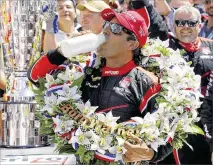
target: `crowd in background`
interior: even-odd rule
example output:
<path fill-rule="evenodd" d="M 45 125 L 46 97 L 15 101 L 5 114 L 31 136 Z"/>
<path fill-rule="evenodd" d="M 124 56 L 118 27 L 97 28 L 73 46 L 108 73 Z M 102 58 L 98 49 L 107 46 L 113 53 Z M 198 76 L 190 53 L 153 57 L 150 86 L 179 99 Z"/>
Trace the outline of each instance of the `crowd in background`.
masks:
<path fill-rule="evenodd" d="M 206 56 L 214 54 L 212 49 L 213 41 L 213 0 L 155 0 L 150 2 L 161 19 L 155 19 L 157 17 L 149 6 L 146 6 L 149 13 L 150 19 L 153 18 L 153 22 L 150 22 L 150 37 L 153 38 L 159 37 L 161 40 L 165 40 L 169 39 L 171 48 L 176 49 L 185 49 L 187 55 L 183 57 L 188 61 L 193 61 L 193 66 L 196 68 L 195 73 L 202 75 L 202 92 L 205 97 L 205 103 L 200 110 L 202 118 L 201 125 L 204 129 L 207 137 L 201 136 L 190 136 L 188 142 L 193 146 L 194 151 L 184 146 L 184 148 L 179 151 L 179 156 L 181 164 L 211 164 L 212 152 L 212 116 L 213 118 L 212 109 L 212 74 L 211 72 L 213 64 L 212 60 Z M 118 12 L 130 10 L 129 0 L 118 0 L 114 1 L 104 0 L 105 1 L 97 0 L 87 2 L 86 0 L 58 0 L 57 13 L 44 24 L 43 43 L 43 51 L 45 52 L 57 48 L 57 44 L 61 41 L 77 35 L 85 33 L 85 31 L 90 31 L 96 34 L 102 33 L 103 20 L 101 16 L 101 11 L 106 8 L 111 8 Z M 156 164 L 178 164 L 178 163 L 172 153 L 163 160 Z M 0 75 L 0 85 L 0 89 L 5 90 L 5 78 Z M 137 9 L 136 5 L 133 3 L 133 9 Z M 158 24 L 158 28 L 154 27 Z M 0 72 L 4 69 L 0 68 Z"/>

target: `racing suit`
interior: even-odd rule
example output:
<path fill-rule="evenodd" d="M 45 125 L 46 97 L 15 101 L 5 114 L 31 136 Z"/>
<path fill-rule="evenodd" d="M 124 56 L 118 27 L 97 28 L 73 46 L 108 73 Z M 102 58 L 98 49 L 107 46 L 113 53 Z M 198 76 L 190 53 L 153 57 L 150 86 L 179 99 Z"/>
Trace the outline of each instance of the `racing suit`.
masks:
<path fill-rule="evenodd" d="M 209 76 L 213 69 L 213 41 L 205 38 L 198 37 L 195 43 L 193 44 L 189 44 L 183 43 L 179 41 L 174 37 L 170 35 L 169 38 L 169 47 L 170 47 L 175 50 L 179 49 L 180 50 L 184 49 L 186 51 L 183 56 L 184 58 L 187 62 L 191 61 L 192 62 L 191 66 L 195 68 L 194 69 L 195 74 L 197 74 L 201 76 L 201 92 L 204 96 L 205 94 L 207 85 L 208 85 L 209 80 Z M 179 159 L 181 161 L 177 161 L 177 163 L 186 164 L 192 164 L 196 165 L 201 164 L 211 164 L 211 158 L 209 150 L 209 146 L 205 140 L 204 136 L 200 135 L 189 135 L 187 141 L 193 148 L 193 152 L 185 143 L 183 147 L 183 148 L 178 151 Z M 202 128 L 204 128 L 203 127 L 200 120 L 198 125 Z M 200 114 L 200 108 L 198 111 L 199 111 Z"/>
<path fill-rule="evenodd" d="M 210 146 L 210 152 L 213 152 L 213 73 L 211 73 L 210 76 L 210 80 L 208 86 L 207 84 L 207 88 L 204 100 L 202 105 L 201 108 L 200 114 L 201 118 L 201 122 L 202 122 L 206 137 L 206 140 Z"/>
<path fill-rule="evenodd" d="M 153 81 L 148 74 L 144 74 L 147 72 L 142 72 L 143 69 L 135 65 L 134 61 L 130 61 L 130 62 L 120 68 L 113 69 L 106 67 L 101 68 L 103 69 L 93 69 L 91 73 L 86 75 L 81 87 L 82 95 L 82 100 L 86 101 L 90 100 L 92 106 L 98 106 L 97 112 L 101 113 L 105 113 L 109 111 L 112 111 L 113 116 L 120 116 L 119 122 L 129 121 L 131 117 L 139 116 L 144 117 L 147 112 L 151 113 L 156 109 L 154 108 L 155 102 L 155 95 L 160 91 L 160 85 L 156 83 L 153 83 Z M 29 69 L 28 74 L 29 79 L 34 83 L 36 83 L 38 78 L 44 73 L 41 69 L 41 66 L 48 66 L 54 68 L 56 64 L 52 64 L 53 62 L 57 63 L 62 62 L 64 58 L 60 54 L 57 50 L 48 52 L 47 56 L 44 56 L 47 64 L 43 63 L 39 60 Z M 155 154 L 153 158 L 150 162 L 156 162 L 163 159 L 172 152 L 172 148 L 169 143 L 165 146 L 160 146 Z"/>

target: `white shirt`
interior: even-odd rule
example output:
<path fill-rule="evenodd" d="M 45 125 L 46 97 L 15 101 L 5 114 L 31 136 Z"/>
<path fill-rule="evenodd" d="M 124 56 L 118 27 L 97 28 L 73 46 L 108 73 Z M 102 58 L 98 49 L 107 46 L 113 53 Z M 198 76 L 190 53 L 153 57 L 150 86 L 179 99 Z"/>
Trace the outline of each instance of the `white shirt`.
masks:
<path fill-rule="evenodd" d="M 55 34 L 57 44 L 58 43 L 61 41 L 69 38 L 69 36 L 67 36 L 67 34 L 63 31 L 59 30 L 58 33 Z M 78 32 L 77 29 L 81 27 L 80 23 L 79 25 L 78 23 L 75 27 L 75 29 L 74 33 Z M 47 23 L 43 22 L 42 27 L 43 30 L 46 30 L 46 24 Z"/>

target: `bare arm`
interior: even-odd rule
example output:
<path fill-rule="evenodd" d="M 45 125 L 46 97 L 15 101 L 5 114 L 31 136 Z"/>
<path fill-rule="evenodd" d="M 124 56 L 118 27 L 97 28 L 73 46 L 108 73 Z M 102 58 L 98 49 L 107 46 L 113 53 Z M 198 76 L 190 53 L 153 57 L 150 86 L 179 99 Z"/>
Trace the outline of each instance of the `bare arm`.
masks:
<path fill-rule="evenodd" d="M 6 77 L 4 71 L 4 65 L 2 52 L 1 47 L 1 43 L 0 45 L 0 89 L 5 90 L 6 88 Z"/>
<path fill-rule="evenodd" d="M 48 52 L 50 50 L 56 49 L 57 48 L 57 44 L 55 34 L 47 32 L 48 31 L 45 31 L 43 45 L 43 51 Z"/>
<path fill-rule="evenodd" d="M 52 17 L 51 17 L 43 23 L 43 28 L 45 31 L 44 30 L 43 46 L 43 51 L 45 52 L 49 52 L 47 51 L 53 50 L 57 48 L 57 44 L 56 37 L 55 35 L 57 34 L 59 30 L 58 23 L 58 15 L 56 12 L 55 15 Z"/>
<path fill-rule="evenodd" d="M 167 16 L 170 14 L 171 10 L 171 9 L 166 0 L 155 0 L 155 6 L 157 11 L 160 15 Z"/>
<path fill-rule="evenodd" d="M 3 70 L 1 68 L 0 71 L 0 89 L 5 90 L 6 88 L 6 78 Z"/>

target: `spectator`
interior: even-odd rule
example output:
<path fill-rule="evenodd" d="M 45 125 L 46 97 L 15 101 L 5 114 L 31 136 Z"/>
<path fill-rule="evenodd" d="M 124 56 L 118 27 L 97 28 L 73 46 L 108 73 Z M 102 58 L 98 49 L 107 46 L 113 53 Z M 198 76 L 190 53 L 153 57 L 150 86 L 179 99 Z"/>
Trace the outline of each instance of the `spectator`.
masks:
<path fill-rule="evenodd" d="M 200 29 L 201 18 L 200 13 L 197 9 L 191 6 L 183 6 L 175 11 L 174 18 L 173 23 L 174 21 L 174 28 L 175 36 L 170 36 L 170 41 L 169 46 L 175 50 L 178 49 L 183 49 L 186 51 L 183 56 L 186 61 L 191 61 L 194 68 L 195 74 L 201 75 L 201 91 L 204 96 L 208 82 L 208 78 L 209 74 L 213 69 L 213 44 L 212 40 L 207 39 L 199 37 L 198 33 Z M 187 141 L 193 148 L 194 150 L 193 152 L 189 147 L 185 145 L 180 151 L 179 149 L 179 154 L 180 160 L 182 164 L 211 164 L 210 159 L 209 145 L 208 145 L 203 136 L 199 135 L 189 135 Z M 199 122 L 199 126 L 202 127 L 202 126 Z"/>
<path fill-rule="evenodd" d="M 87 2 L 82 4 L 78 4 L 77 7 L 78 10 L 80 10 L 80 21 L 83 30 L 89 30 L 94 33 L 97 34 L 101 32 L 102 30 L 103 20 L 100 14 L 102 10 L 104 10 L 106 8 L 110 8 L 110 6 L 103 1 L 89 1 Z"/>
<path fill-rule="evenodd" d="M 73 0 L 57 0 L 58 6 L 57 5 L 57 10 L 58 14 L 46 21 L 46 30 L 44 36 L 43 46 L 43 50 L 46 52 L 52 49 L 56 49 L 57 47 L 57 43 L 63 40 L 69 38 L 75 31 L 76 33 L 79 26 L 77 26 L 75 30 L 75 20 L 76 16 L 75 1 Z"/>
<path fill-rule="evenodd" d="M 205 0 L 204 5 L 205 10 L 208 15 L 208 20 L 205 21 L 203 26 L 202 27 L 200 32 L 199 35 L 201 37 L 207 38 L 212 40 L 213 38 L 213 1 L 211 0 Z"/>

